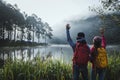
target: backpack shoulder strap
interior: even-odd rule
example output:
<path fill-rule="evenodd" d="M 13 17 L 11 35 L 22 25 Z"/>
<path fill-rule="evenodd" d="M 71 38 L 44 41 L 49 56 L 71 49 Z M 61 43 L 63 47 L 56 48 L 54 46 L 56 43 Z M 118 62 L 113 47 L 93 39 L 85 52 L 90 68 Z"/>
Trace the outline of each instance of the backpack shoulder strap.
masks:
<path fill-rule="evenodd" d="M 76 42 L 75 51 L 78 51 L 78 49 L 80 45 L 80 43 L 78 42 Z"/>

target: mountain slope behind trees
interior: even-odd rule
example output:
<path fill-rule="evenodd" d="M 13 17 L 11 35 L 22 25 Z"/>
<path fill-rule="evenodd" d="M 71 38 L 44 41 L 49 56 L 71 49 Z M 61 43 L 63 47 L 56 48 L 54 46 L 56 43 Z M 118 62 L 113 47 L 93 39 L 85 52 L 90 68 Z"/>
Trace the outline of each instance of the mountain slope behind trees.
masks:
<path fill-rule="evenodd" d="M 84 32 L 86 36 L 86 39 L 89 44 L 92 44 L 92 40 L 94 36 L 99 35 L 100 35 L 99 30 L 100 27 L 105 27 L 105 36 L 107 40 L 107 43 L 110 44 L 120 44 L 120 35 L 119 37 L 120 32 L 120 28 L 119 24 L 116 23 L 111 20 L 113 19 L 110 19 L 112 15 L 117 15 L 115 16 L 120 17 L 120 15 L 118 14 L 108 14 L 110 15 L 106 15 L 106 21 L 105 19 L 106 25 L 104 25 L 102 21 L 99 17 L 100 16 L 93 16 L 85 19 L 81 19 L 68 21 L 68 23 L 72 24 L 71 25 L 71 29 L 70 30 L 71 36 L 74 42 L 76 41 L 76 36 L 78 32 Z M 66 44 L 67 43 L 66 39 L 67 41 L 66 36 L 65 25 L 60 28 L 65 28 L 63 29 L 65 30 L 61 29 L 61 33 L 62 35 L 54 35 L 53 39 L 52 39 L 51 43 L 64 43 Z M 60 31 L 59 29 L 59 31 L 58 34 Z M 63 34 L 62 33 L 63 31 Z"/>

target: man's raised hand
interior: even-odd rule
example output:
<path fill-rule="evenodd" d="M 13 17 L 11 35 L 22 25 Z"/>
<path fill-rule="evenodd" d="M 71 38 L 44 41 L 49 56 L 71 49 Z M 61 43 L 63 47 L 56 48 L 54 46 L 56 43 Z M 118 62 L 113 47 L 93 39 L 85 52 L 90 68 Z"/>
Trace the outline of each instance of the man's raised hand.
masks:
<path fill-rule="evenodd" d="M 66 29 L 70 30 L 68 29 L 70 29 L 70 24 L 66 24 Z"/>

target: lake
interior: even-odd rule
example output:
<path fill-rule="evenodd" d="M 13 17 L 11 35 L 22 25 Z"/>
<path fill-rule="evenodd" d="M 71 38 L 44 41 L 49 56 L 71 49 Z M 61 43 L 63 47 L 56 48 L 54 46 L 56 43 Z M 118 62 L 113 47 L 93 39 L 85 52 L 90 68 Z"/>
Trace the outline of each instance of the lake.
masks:
<path fill-rule="evenodd" d="M 63 44 L 59 45 L 57 45 L 53 44 L 55 45 L 44 46 L 28 47 L 2 47 L 0 50 L 0 58 L 4 60 L 8 58 L 10 58 L 14 60 L 15 58 L 25 60 L 30 60 L 36 57 L 39 57 L 44 60 L 47 58 L 52 58 L 54 60 L 61 60 L 63 63 L 63 61 L 67 62 L 71 62 L 73 54 L 72 48 L 68 45 L 61 45 Z M 120 45 L 108 45 L 106 49 L 108 50 L 106 51 L 110 51 L 110 52 L 115 50 L 120 51 Z M 90 44 L 89 46 L 91 46 Z"/>

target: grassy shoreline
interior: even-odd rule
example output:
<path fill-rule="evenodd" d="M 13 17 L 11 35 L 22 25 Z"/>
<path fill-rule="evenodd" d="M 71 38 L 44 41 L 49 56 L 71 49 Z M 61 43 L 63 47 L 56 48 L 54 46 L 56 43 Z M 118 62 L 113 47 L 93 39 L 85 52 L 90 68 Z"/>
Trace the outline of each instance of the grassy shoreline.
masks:
<path fill-rule="evenodd" d="M 26 61 L 15 59 L 14 61 L 10 60 L 8 60 L 6 61 L 4 66 L 1 68 L 0 69 L 0 80 L 72 80 L 72 63 L 67 64 L 64 62 L 55 60 L 51 60 L 50 58 L 44 61 L 39 58 L 34 58 L 36 59 Z M 107 69 L 106 74 L 105 80 L 120 80 L 120 75 L 119 77 L 120 71 L 120 52 L 116 52 L 112 53 L 112 55 L 108 55 L 109 63 L 109 65 Z M 89 62 L 88 69 L 90 71 L 90 64 Z M 90 72 L 89 73 L 90 76 Z"/>

